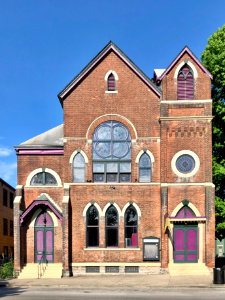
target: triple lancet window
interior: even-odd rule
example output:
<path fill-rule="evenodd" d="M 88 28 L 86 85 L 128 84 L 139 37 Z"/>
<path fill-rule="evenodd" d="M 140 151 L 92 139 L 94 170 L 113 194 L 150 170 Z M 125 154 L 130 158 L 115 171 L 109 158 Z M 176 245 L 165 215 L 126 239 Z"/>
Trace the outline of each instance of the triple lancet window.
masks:
<path fill-rule="evenodd" d="M 115 121 L 109 121 L 104 123 L 103 123 L 97 127 L 93 135 L 93 178 L 94 182 L 131 182 L 131 139 L 130 134 L 128 130 L 122 123 Z"/>
<path fill-rule="evenodd" d="M 194 78 L 192 69 L 186 64 L 180 69 L 180 70 L 178 74 L 177 83 L 177 96 L 178 100 L 190 100 L 194 99 Z"/>
<path fill-rule="evenodd" d="M 117 209 L 112 203 L 108 208 L 105 214 L 105 247 L 119 247 L 119 215 Z M 137 212 L 132 204 L 125 210 L 124 221 L 124 247 L 138 247 L 138 217 Z M 99 235 L 101 223 L 100 225 L 99 221 L 99 214 L 97 208 L 92 204 L 87 211 L 86 216 L 86 247 L 99 247 Z"/>

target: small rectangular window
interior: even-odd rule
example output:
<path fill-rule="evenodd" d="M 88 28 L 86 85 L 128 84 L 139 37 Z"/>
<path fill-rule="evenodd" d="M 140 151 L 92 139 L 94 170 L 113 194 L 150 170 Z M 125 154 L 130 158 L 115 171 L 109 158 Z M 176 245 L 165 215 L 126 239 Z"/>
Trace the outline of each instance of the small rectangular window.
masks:
<path fill-rule="evenodd" d="M 86 273 L 99 273 L 100 271 L 100 267 L 98 266 L 86 266 Z"/>
<path fill-rule="evenodd" d="M 8 191 L 5 189 L 3 189 L 3 206 L 6 206 L 7 208 L 8 204 Z"/>
<path fill-rule="evenodd" d="M 118 182 L 118 180 L 117 177 L 118 179 L 117 173 L 107 173 L 106 176 L 107 182 Z"/>
<path fill-rule="evenodd" d="M 10 220 L 10 236 L 13 236 L 13 222 L 14 221 Z"/>
<path fill-rule="evenodd" d="M 131 174 L 120 174 L 120 182 L 130 182 L 131 180 Z"/>
<path fill-rule="evenodd" d="M 8 220 L 4 218 L 3 219 L 3 235 L 8 235 Z"/>
<path fill-rule="evenodd" d="M 95 174 L 97 173 L 93 174 L 94 176 L 94 182 L 104 182 L 105 181 L 104 178 L 104 174 Z"/>
<path fill-rule="evenodd" d="M 8 258 L 8 246 L 4 246 L 4 258 Z"/>
<path fill-rule="evenodd" d="M 139 267 L 137 266 L 125 266 L 125 273 L 139 273 Z"/>
<path fill-rule="evenodd" d="M 108 273 L 119 273 L 119 266 L 106 266 L 105 268 L 105 272 Z"/>
<path fill-rule="evenodd" d="M 10 194 L 10 208 L 13 209 L 13 207 L 14 195 L 11 191 Z"/>

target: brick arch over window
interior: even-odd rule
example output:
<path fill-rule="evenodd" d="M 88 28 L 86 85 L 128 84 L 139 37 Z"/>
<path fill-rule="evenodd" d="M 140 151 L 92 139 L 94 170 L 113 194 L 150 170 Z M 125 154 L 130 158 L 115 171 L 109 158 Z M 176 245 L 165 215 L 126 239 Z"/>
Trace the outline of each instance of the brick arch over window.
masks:
<path fill-rule="evenodd" d="M 118 76 L 115 71 L 111 70 L 107 72 L 105 76 L 105 79 L 107 87 L 107 91 L 111 92 L 115 92 L 117 90 L 117 86 Z"/>
<path fill-rule="evenodd" d="M 194 98 L 194 88 L 195 84 L 194 79 L 194 75 L 192 69 L 187 65 L 189 64 L 184 64 L 180 70 L 179 71 L 177 77 L 177 99 L 180 100 L 193 100 Z"/>
<path fill-rule="evenodd" d="M 28 175 L 26 182 L 26 187 L 32 186 L 31 185 L 31 179 L 37 174 L 43 172 L 50 173 L 56 180 L 58 188 L 62 186 L 62 182 L 60 177 L 54 170 L 47 168 L 39 168 L 34 170 Z M 55 187 L 55 185 L 51 186 L 54 187 Z"/>
<path fill-rule="evenodd" d="M 105 122 L 108 121 L 116 121 L 121 123 L 126 126 L 129 131 L 132 141 L 136 141 L 138 137 L 137 134 L 137 132 L 135 127 L 131 121 L 125 117 L 118 114 L 107 114 L 98 117 L 91 123 L 87 130 L 86 137 L 87 140 L 91 141 L 92 139 L 93 134 L 95 130 L 100 124 Z"/>

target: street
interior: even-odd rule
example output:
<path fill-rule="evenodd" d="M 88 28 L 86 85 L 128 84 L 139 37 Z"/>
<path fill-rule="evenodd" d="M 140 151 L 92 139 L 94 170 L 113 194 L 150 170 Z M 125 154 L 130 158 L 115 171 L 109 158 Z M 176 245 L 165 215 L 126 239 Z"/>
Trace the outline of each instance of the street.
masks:
<path fill-rule="evenodd" d="M 0 298 L 4 298 L 4 300 L 12 300 L 16 299 L 31 300 L 44 299 L 52 300 L 87 299 L 97 300 L 100 299 L 114 300 L 115 299 L 119 300 L 130 299 L 158 299 L 179 300 L 177 299 L 187 300 L 191 299 L 198 300 L 202 299 L 206 300 L 210 299 L 220 300 L 224 299 L 225 295 L 225 288 L 158 288 L 140 289 L 125 290 L 121 289 L 117 290 L 112 290 L 108 289 L 100 290 L 96 289 L 92 290 L 85 289 L 65 288 L 63 286 L 59 288 L 49 288 L 45 287 L 39 288 L 14 288 L 0 287 Z"/>

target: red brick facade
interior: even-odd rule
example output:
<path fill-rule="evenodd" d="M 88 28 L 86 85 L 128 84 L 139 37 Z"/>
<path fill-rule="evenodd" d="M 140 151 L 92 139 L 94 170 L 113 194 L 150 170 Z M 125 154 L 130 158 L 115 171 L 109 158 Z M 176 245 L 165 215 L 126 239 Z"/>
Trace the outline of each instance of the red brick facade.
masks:
<path fill-rule="evenodd" d="M 64 118 L 62 144 L 58 145 L 31 143 L 22 144 L 17 147 L 18 161 L 18 184 L 16 201 L 14 205 L 15 219 L 15 269 L 19 272 L 24 264 L 35 261 L 35 251 L 34 230 L 37 211 L 42 209 L 42 196 L 56 207 L 59 215 L 54 218 L 54 262 L 63 262 L 63 275 L 74 274 L 85 271 L 89 266 L 99 267 L 102 273 L 107 266 L 118 266 L 122 273 L 129 266 L 139 267 L 140 272 L 153 272 L 168 268 L 174 257 L 170 246 L 173 242 L 170 237 L 176 224 L 193 224 L 198 228 L 197 263 L 200 262 L 211 268 L 214 263 L 214 201 L 211 165 L 211 130 L 212 108 L 210 89 L 210 74 L 186 47 L 165 71 L 152 82 L 113 44 L 109 43 L 81 73 L 58 95 L 63 107 Z M 131 139 L 131 177 L 130 182 L 95 183 L 93 177 L 93 146 L 92 137 L 98 125 L 111 120 L 122 123 L 129 131 Z M 188 64 L 193 71 L 195 84 L 194 89 L 195 98 L 191 100 L 177 100 L 177 82 L 176 73 L 182 64 Z M 131 203 L 135 207 L 138 217 L 138 247 L 126 247 L 124 226 L 125 210 Z M 99 210 L 99 247 L 87 247 L 86 236 L 86 212 L 92 204 Z M 114 205 L 118 213 L 118 247 L 106 247 L 105 214 L 109 205 Z M 28 181 L 35 174 L 35 170 L 52 170 L 53 177 L 57 173 L 57 186 L 33 185 Z M 194 155 L 195 167 L 192 174 L 176 172 L 175 156 L 180 150 L 182 154 Z M 158 238 L 160 242 L 159 257 L 155 260 L 143 261 L 143 242 L 144 238 Z M 149 153 L 151 160 L 151 170 L 152 176 L 150 182 L 139 183 L 139 161 L 140 153 Z M 73 182 L 73 159 L 75 153 L 81 153 L 85 158 L 85 182 L 80 183 Z M 190 220 L 176 219 L 175 212 L 185 199 L 185 205 L 193 211 L 196 216 Z M 107 80 L 105 76 L 111 69 L 117 75 L 115 92 L 107 91 Z M 39 203 L 31 209 L 33 201 Z M 23 222 L 19 216 L 19 210 L 22 214 Z M 58 220 L 60 214 L 63 220 Z"/>

